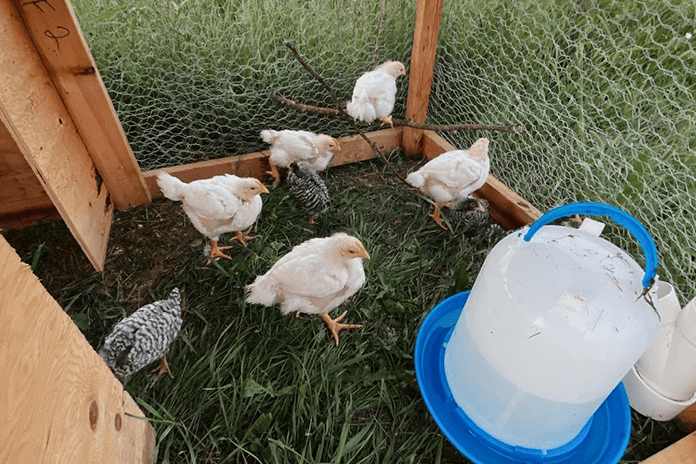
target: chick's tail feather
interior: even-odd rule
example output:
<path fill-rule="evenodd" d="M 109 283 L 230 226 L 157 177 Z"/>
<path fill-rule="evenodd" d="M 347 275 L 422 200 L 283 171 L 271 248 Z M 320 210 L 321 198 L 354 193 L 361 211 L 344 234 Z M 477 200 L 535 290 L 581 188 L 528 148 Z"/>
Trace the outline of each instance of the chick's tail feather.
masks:
<path fill-rule="evenodd" d="M 420 173 L 416 171 L 417 172 L 413 172 L 406 177 L 406 182 L 412 186 L 416 188 L 421 188 L 425 184 L 425 180 L 424 176 Z"/>
<path fill-rule="evenodd" d="M 186 184 L 177 178 L 165 172 L 158 174 L 157 182 L 162 192 L 165 197 L 174 201 L 181 201 L 184 196 Z"/>
<path fill-rule="evenodd" d="M 263 140 L 267 143 L 272 144 L 277 136 L 279 132 L 272 130 L 262 130 L 260 134 Z"/>
<path fill-rule="evenodd" d="M 276 302 L 276 294 L 271 280 L 265 276 L 258 276 L 253 283 L 247 286 L 247 295 L 246 302 L 270 306 Z"/>
<path fill-rule="evenodd" d="M 346 109 L 347 113 L 354 118 L 365 122 L 370 123 L 376 119 L 376 112 L 374 106 L 368 103 L 365 103 L 355 99 L 351 100 L 353 101 L 347 102 Z"/>

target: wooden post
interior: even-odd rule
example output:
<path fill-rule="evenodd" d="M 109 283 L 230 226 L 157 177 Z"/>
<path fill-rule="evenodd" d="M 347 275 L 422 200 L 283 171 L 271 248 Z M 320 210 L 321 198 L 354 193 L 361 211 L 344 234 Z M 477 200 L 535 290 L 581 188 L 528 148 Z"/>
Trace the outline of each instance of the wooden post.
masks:
<path fill-rule="evenodd" d="M 63 219 L 95 268 L 100 271 L 103 267 L 113 212 L 109 193 L 97 171 L 69 112 L 65 106 L 30 37 L 14 4 L 9 0 L 0 0 L 0 119 Z"/>
<path fill-rule="evenodd" d="M 406 118 L 417 123 L 425 123 L 427 114 L 434 69 L 439 31 L 443 7 L 443 0 L 418 0 L 414 30 L 414 37 L 410 63 L 408 96 L 406 108 Z M 407 155 L 416 155 L 421 153 L 421 142 L 423 130 L 405 127 L 403 138 L 403 149 Z"/>
<path fill-rule="evenodd" d="M 678 417 L 681 422 L 686 429 L 691 432 L 696 431 L 696 404 L 694 404 L 689 407 L 680 413 Z"/>
<path fill-rule="evenodd" d="M 151 463 L 156 433 L 135 403 L 64 311 L 49 294 L 4 238 L 0 236 L 0 358 L 0 463 L 48 463 L 63 464 L 86 463 Z"/>
<path fill-rule="evenodd" d="M 474 193 L 489 202 L 490 215 L 500 224 L 508 230 L 515 229 L 531 223 L 541 216 L 541 212 L 530 203 L 492 175 L 490 175 L 486 183 Z M 455 147 L 433 131 L 423 131 L 423 154 L 426 159 L 431 159 L 447 151 L 455 150 Z"/>
<path fill-rule="evenodd" d="M 111 196 L 111 200 L 118 209 L 124 210 L 150 201 L 149 192 L 93 58 L 85 41 L 69 0 L 42 0 L 36 1 L 14 0 L 15 5 L 35 46 L 91 157 Z"/>

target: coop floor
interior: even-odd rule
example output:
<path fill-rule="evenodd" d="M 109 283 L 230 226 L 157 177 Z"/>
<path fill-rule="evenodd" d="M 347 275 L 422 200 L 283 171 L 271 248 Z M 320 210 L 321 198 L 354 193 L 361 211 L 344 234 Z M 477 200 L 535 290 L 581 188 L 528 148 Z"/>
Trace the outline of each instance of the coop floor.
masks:
<path fill-rule="evenodd" d="M 4 235 L 97 349 L 116 321 L 143 305 L 166 296 L 175 285 L 182 290 L 186 312 L 183 329 L 167 355 L 174 378 L 164 377 L 152 387 L 147 369 L 124 380 L 126 388 L 152 420 L 158 435 L 156 462 L 240 463 L 245 462 L 338 462 L 341 458 L 356 462 L 388 462 L 467 463 L 442 436 L 422 402 L 414 374 L 412 357 L 418 327 L 433 305 L 454 292 L 471 287 L 488 249 L 477 239 L 462 240 L 460 233 L 442 230 L 426 216 L 431 206 L 392 175 L 380 160 L 333 168 L 324 177 L 333 200 L 330 211 L 310 227 L 284 185 L 264 197 L 264 209 L 253 231 L 261 236 L 245 248 L 237 245 L 228 251 L 233 260 L 205 265 L 204 238 L 193 228 L 178 204 L 164 199 L 115 215 L 104 273 L 95 273 L 62 222 L 46 223 Z M 277 259 L 303 240 L 342 231 L 361 237 L 372 258 L 365 262 L 367 283 L 355 297 L 335 311 L 349 311 L 344 322 L 364 324 L 365 328 L 341 334 L 341 345 L 336 346 L 319 317 L 282 317 L 277 309 L 246 305 L 244 286 L 269 269 Z M 674 423 L 656 423 L 634 414 L 633 434 L 624 463 L 641 461 L 685 435 Z M 397 170 L 403 174 L 416 165 L 395 153 L 390 156 Z"/>

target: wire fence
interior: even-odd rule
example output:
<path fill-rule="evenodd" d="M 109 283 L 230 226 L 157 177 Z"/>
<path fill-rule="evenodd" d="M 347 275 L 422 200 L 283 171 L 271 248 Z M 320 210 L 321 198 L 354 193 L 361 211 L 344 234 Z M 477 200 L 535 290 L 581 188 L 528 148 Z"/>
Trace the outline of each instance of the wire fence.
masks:
<path fill-rule="evenodd" d="M 491 137 L 492 173 L 541 210 L 572 201 L 596 201 L 620 206 L 644 223 L 655 238 L 661 258 L 660 277 L 677 285 L 683 302 L 696 296 L 696 229 L 696 5 L 693 1 L 611 0 L 567 2 L 558 0 L 476 2 L 445 0 L 428 122 L 439 124 L 461 123 L 520 124 L 526 128 L 522 135 L 452 132 L 444 134 L 455 146 L 466 147 L 483 134 Z M 145 1 L 73 0 L 74 8 L 141 168 L 145 170 L 246 153 L 267 148 L 258 134 L 264 128 L 313 130 L 337 137 L 354 133 L 351 125 L 336 118 L 301 113 L 274 103 L 267 97 L 272 93 L 310 105 L 332 107 L 330 95 L 295 61 L 283 41 L 292 41 L 308 61 L 347 100 L 357 77 L 380 62 L 392 58 L 409 64 L 416 0 L 301 1 L 297 0 L 193 0 L 152 4 Z M 635 241 L 616 227 L 609 227 L 605 234 L 640 260 Z M 400 78 L 394 117 L 403 117 L 409 79 Z"/>

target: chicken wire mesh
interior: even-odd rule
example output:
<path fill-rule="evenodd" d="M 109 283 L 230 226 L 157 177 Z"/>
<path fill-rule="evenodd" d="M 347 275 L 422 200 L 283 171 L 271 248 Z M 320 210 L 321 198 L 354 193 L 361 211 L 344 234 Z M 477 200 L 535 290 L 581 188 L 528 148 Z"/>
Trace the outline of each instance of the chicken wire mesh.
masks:
<path fill-rule="evenodd" d="M 656 239 L 661 261 L 659 276 L 679 287 L 682 303 L 696 295 L 696 201 L 696 144 L 694 136 L 696 117 L 696 7 L 692 1 L 612 0 L 567 2 L 558 0 L 476 2 L 447 0 L 444 5 L 428 122 L 438 124 L 465 122 L 524 125 L 526 131 L 521 135 L 454 132 L 444 134 L 455 146 L 466 147 L 483 134 L 491 137 L 492 173 L 542 210 L 571 201 L 598 201 L 620 206 L 645 224 Z M 263 128 L 312 130 L 338 137 L 354 132 L 344 120 L 301 113 L 268 100 L 270 92 L 314 106 L 333 106 L 330 96 L 294 59 L 282 41 L 291 40 L 311 65 L 334 86 L 343 102 L 350 97 L 356 77 L 383 60 L 398 59 L 409 65 L 416 0 L 373 0 L 301 2 L 297 0 L 187 0 L 172 2 L 73 0 L 73 6 L 141 168 L 145 170 L 246 153 L 267 148 L 258 134 Z M 612 226 L 604 233 L 642 262 L 634 241 L 621 229 Z M 403 117 L 408 79 L 400 77 L 394 117 Z"/>

